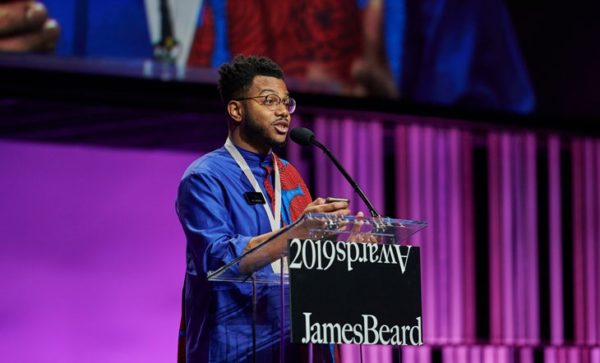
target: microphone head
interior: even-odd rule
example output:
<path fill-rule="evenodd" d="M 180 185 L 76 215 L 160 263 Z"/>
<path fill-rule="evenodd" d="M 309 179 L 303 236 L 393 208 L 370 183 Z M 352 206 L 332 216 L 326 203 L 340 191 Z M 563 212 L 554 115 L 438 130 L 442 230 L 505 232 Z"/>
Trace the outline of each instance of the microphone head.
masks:
<path fill-rule="evenodd" d="M 301 127 L 297 127 L 297 128 L 292 129 L 290 133 L 290 138 L 296 143 L 301 145 L 308 146 L 312 144 L 314 140 L 315 136 L 313 132 L 309 129 Z"/>

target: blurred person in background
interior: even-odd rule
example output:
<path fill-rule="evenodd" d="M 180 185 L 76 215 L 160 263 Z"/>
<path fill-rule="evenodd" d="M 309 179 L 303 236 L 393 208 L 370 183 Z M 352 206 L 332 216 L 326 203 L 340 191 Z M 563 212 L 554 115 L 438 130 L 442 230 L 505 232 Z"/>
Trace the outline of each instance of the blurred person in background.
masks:
<path fill-rule="evenodd" d="M 349 95 L 399 98 L 418 103 L 460 106 L 528 113 L 535 107 L 534 91 L 510 21 L 504 0 L 307 0 L 271 2 L 256 0 L 203 0 L 198 19 L 198 24 L 187 63 L 191 66 L 215 67 L 237 54 L 265 54 L 280 64 L 288 76 L 308 82 L 317 81 L 324 87 Z"/>
<path fill-rule="evenodd" d="M 44 0 L 59 21 L 63 32 L 56 54 L 83 57 L 118 57 L 148 59 L 156 56 L 156 47 L 172 45 L 170 57 L 180 66 L 207 67 L 216 68 L 239 54 L 260 54 L 270 57 L 282 67 L 288 77 L 303 82 L 303 89 L 347 95 L 399 99 L 412 103 L 442 105 L 526 113 L 534 111 L 535 95 L 504 0 L 302 0 L 271 2 L 256 0 L 93 0 L 72 3 L 61 0 Z M 41 5 L 35 2 L 0 0 L 1 7 L 11 9 L 12 18 L 20 20 L 11 21 L 5 8 L 0 16 L 1 49 L 40 50 L 52 48 L 58 37 L 58 30 Z"/>

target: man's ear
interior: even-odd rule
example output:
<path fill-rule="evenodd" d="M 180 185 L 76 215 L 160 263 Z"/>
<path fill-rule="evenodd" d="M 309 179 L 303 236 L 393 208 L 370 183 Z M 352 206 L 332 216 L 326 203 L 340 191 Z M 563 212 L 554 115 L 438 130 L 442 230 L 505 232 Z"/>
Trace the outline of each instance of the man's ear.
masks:
<path fill-rule="evenodd" d="M 241 102 L 233 100 L 232 100 L 228 102 L 227 107 L 227 111 L 230 117 L 234 122 L 239 123 L 242 121 L 243 117 L 243 113 L 244 111 Z"/>

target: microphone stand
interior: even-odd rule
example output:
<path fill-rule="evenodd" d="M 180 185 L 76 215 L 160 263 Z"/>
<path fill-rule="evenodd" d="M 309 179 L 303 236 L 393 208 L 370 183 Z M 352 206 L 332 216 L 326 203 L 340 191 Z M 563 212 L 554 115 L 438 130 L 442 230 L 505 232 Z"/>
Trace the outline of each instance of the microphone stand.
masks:
<path fill-rule="evenodd" d="M 310 141 L 311 143 L 319 148 L 332 160 L 334 164 L 350 184 L 354 190 L 365 203 L 372 217 L 380 217 L 381 215 L 377 212 L 375 208 L 357 183 L 347 172 L 327 147 L 322 144 L 313 137 Z"/>

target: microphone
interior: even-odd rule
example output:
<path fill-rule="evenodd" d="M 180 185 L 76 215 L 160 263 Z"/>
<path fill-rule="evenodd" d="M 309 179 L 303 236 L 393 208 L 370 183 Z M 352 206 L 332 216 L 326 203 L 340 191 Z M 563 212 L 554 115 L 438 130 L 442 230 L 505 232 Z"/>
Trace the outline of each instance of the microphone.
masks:
<path fill-rule="evenodd" d="M 335 157 L 333 155 L 329 149 L 327 148 L 316 139 L 314 134 L 310 129 L 298 127 L 291 130 L 290 137 L 295 143 L 305 146 L 313 145 L 319 148 L 331 159 L 334 164 L 350 184 L 354 190 L 365 203 L 372 217 L 379 217 L 381 216 L 376 210 L 357 183 L 348 173 Z"/>
<path fill-rule="evenodd" d="M 301 127 L 296 127 L 291 130 L 290 134 L 290 138 L 296 143 L 304 146 L 308 146 L 312 144 L 315 139 L 314 133 L 309 129 Z"/>

